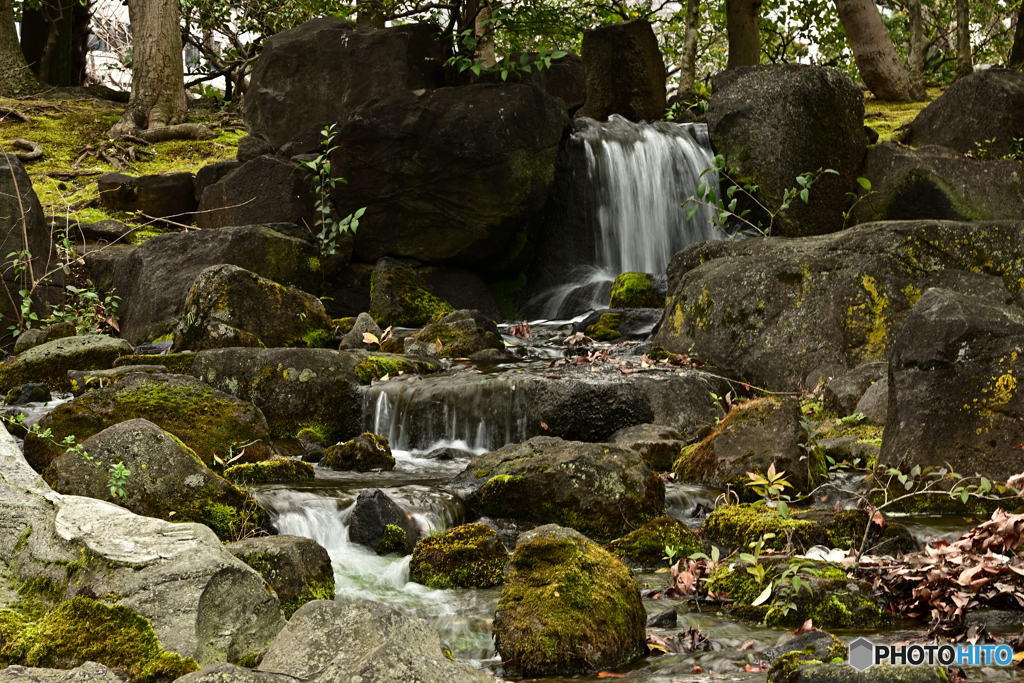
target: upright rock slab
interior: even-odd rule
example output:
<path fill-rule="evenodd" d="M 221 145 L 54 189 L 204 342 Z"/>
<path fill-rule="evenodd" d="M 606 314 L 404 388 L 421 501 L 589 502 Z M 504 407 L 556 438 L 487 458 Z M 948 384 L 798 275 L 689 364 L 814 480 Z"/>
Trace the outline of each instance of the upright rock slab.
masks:
<path fill-rule="evenodd" d="M 970 477 L 977 473 L 1001 482 L 1024 471 L 1024 451 L 1014 449 L 1024 442 L 1024 313 L 1019 309 L 941 289 L 928 289 L 909 316 L 897 337 L 890 356 L 888 417 L 879 463 L 893 466 L 898 463 L 943 466 L 948 463 L 956 473 Z"/>
<path fill-rule="evenodd" d="M 823 174 L 811 188 L 809 203 L 794 201 L 786 212 L 777 217 L 773 234 L 789 237 L 829 234 L 843 229 L 843 212 L 850 203 L 847 194 L 859 188 L 856 182 L 867 148 L 867 139 L 863 127 L 864 106 L 862 93 L 852 79 L 838 70 L 800 65 L 773 65 L 732 68 L 721 72 L 713 80 L 713 94 L 707 113 L 708 130 L 715 152 L 724 156 L 728 166 L 739 168 L 739 177 L 758 186 L 759 202 L 773 208 L 781 207 L 784 191 L 799 187 L 796 176 L 821 169 L 834 169 L 839 175 Z M 750 213 L 749 220 L 757 219 L 757 213 Z"/>
<path fill-rule="evenodd" d="M 631 121 L 660 120 L 665 110 L 666 70 L 662 54 L 650 22 L 641 19 L 610 24 L 585 31 L 582 44 L 582 57 L 586 78 L 586 100 L 576 117 L 587 117 L 603 121 L 612 115 L 620 115 Z"/>

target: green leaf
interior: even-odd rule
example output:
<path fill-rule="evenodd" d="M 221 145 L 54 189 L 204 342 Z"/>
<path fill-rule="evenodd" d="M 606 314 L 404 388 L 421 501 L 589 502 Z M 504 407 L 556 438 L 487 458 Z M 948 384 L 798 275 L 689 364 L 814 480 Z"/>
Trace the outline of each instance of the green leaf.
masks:
<path fill-rule="evenodd" d="M 686 216 L 686 220 L 688 221 L 692 218 L 696 211 L 697 211 L 698 207 L 697 205 L 694 205 L 689 208 Z"/>
<path fill-rule="evenodd" d="M 766 602 L 770 597 L 772 593 L 772 586 L 770 583 L 762 592 L 751 604 L 751 606 L 758 606 Z"/>
<path fill-rule="evenodd" d="M 805 176 L 801 175 L 796 177 L 796 182 L 802 187 L 806 187 L 808 182 L 808 178 Z"/>
<path fill-rule="evenodd" d="M 564 51 L 556 51 L 551 53 L 550 58 L 551 59 L 559 59 L 566 56 L 568 53 Z"/>
<path fill-rule="evenodd" d="M 857 178 L 857 182 L 866 190 L 870 191 L 872 186 L 870 180 L 866 178 L 861 177 Z"/>
<path fill-rule="evenodd" d="M 809 189 L 804 188 L 800 193 L 800 197 L 803 201 L 805 204 L 809 202 Z"/>
<path fill-rule="evenodd" d="M 969 496 L 969 495 L 968 491 L 964 490 L 961 494 L 961 500 L 963 504 L 966 504 L 968 500 Z"/>
<path fill-rule="evenodd" d="M 776 507 L 778 512 L 780 516 L 784 518 L 788 518 L 789 514 L 788 506 L 785 502 L 781 501 L 777 501 Z"/>

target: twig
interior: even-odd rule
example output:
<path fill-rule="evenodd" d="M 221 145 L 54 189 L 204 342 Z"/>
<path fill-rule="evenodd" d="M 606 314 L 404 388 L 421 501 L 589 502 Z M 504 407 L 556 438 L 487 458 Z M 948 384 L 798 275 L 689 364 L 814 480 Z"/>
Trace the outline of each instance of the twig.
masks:
<path fill-rule="evenodd" d="M 104 172 L 100 170 L 86 170 L 82 171 L 53 171 L 40 174 L 44 176 L 61 179 L 68 179 L 77 177 L 101 175 Z"/>
<path fill-rule="evenodd" d="M 14 118 L 26 123 L 30 123 L 30 119 L 26 115 L 15 109 L 6 107 L 0 107 L 0 121 L 2 121 L 9 117 Z"/>
<path fill-rule="evenodd" d="M 43 150 L 40 144 L 23 138 L 19 138 L 14 140 L 10 143 L 12 147 L 27 150 L 27 152 L 14 154 L 22 161 L 30 161 L 40 159 L 43 155 Z"/>

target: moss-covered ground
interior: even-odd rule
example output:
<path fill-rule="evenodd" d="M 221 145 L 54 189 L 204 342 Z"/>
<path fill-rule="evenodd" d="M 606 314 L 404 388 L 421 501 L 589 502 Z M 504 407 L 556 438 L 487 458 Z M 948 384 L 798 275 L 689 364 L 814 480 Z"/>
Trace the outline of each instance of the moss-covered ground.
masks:
<path fill-rule="evenodd" d="M 911 122 L 928 103 L 943 93 L 943 88 L 929 88 L 927 92 L 929 97 L 929 101 L 912 103 L 890 102 L 878 100 L 873 97 L 865 98 L 865 124 L 879 133 L 879 142 L 890 141 L 895 133 L 899 131 L 904 122 Z"/>
<path fill-rule="evenodd" d="M 238 113 L 196 107 L 190 110 L 188 121 L 207 125 L 218 135 L 215 139 L 201 141 L 175 140 L 144 146 L 136 144 L 136 161 L 125 168 L 117 168 L 101 158 L 87 155 L 74 170 L 73 165 L 86 149 L 97 150 L 108 141 L 105 133 L 119 118 L 124 108 L 123 104 L 94 99 L 56 100 L 31 99 L 15 100 L 0 98 L 0 106 L 15 109 L 30 119 L 26 123 L 7 116 L 0 125 L 0 151 L 18 152 L 9 145 L 13 139 L 24 138 L 41 144 L 44 154 L 41 159 L 24 163 L 47 215 L 66 216 L 77 222 L 93 222 L 111 218 L 142 226 L 145 221 L 124 213 L 110 213 L 98 205 L 97 174 L 69 178 L 52 176 L 56 173 L 79 172 L 119 172 L 134 176 L 176 172 L 195 172 L 204 166 L 235 157 L 239 140 L 246 135 Z M 161 232 L 150 226 L 134 234 L 132 241 L 138 242 Z M 139 150 L 155 151 L 153 155 L 137 153 Z M 124 148 L 132 147 L 132 143 L 118 143 Z"/>

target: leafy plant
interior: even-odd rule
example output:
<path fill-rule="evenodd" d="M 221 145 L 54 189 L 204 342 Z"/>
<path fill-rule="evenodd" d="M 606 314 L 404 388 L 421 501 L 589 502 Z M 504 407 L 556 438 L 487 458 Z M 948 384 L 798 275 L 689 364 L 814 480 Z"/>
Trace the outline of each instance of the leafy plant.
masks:
<path fill-rule="evenodd" d="M 337 253 L 340 239 L 345 232 L 355 233 L 366 206 L 339 220 L 334 219 L 330 194 L 339 182 L 347 184 L 345 178 L 336 178 L 332 175 L 330 156 L 338 148 L 333 143 L 336 136 L 336 124 L 331 124 L 320 131 L 323 138 L 323 152 L 311 161 L 301 161 L 300 165 L 310 171 L 314 182 L 316 195 L 314 206 L 316 215 L 315 226 L 319 231 L 317 235 L 320 252 L 329 256 Z"/>
<path fill-rule="evenodd" d="M 854 209 L 858 203 L 877 193 L 872 189 L 872 185 L 869 179 L 862 177 L 857 178 L 858 183 L 866 192 L 864 195 L 857 192 L 846 193 L 854 199 L 849 209 L 843 212 L 843 228 L 845 231 L 849 219 Z"/>
<path fill-rule="evenodd" d="M 789 497 L 784 495 L 785 488 L 793 488 L 792 484 L 787 480 L 785 471 L 777 471 L 773 462 L 764 475 L 754 472 L 748 472 L 747 476 L 752 480 L 746 485 L 767 501 L 774 502 L 776 508 L 781 516 L 788 517 L 788 504 L 784 501 Z"/>
<path fill-rule="evenodd" d="M 368 332 L 363 334 L 363 344 L 375 344 L 379 345 L 391 339 L 393 334 L 392 327 L 388 326 L 382 333 L 378 339 L 378 336 Z"/>
<path fill-rule="evenodd" d="M 664 554 L 663 558 L 667 561 L 669 565 L 675 564 L 675 557 L 680 553 L 680 549 L 674 546 L 670 545 L 666 545 L 664 548 Z"/>
<path fill-rule="evenodd" d="M 124 467 L 123 463 L 119 462 L 110 465 L 110 474 L 108 483 L 112 497 L 126 498 L 127 496 L 124 486 L 127 482 L 128 478 L 131 474 L 131 471 Z"/>

